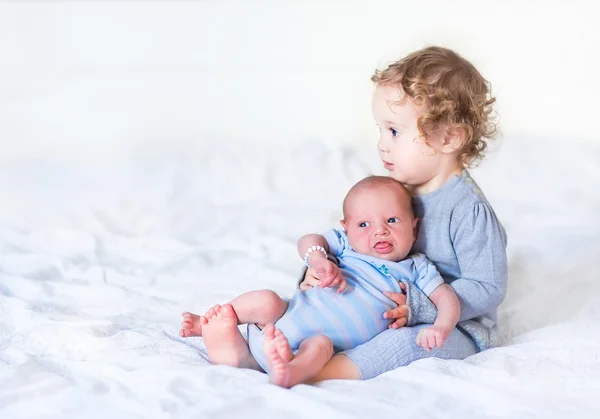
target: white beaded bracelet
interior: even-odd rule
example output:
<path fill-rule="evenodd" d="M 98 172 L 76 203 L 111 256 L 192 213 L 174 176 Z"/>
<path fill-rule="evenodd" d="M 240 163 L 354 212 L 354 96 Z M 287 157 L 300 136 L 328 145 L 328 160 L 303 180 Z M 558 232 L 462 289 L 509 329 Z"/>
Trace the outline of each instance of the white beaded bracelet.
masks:
<path fill-rule="evenodd" d="M 318 250 L 322 252 L 327 259 L 327 253 L 324 247 L 316 245 L 317 246 L 312 246 L 308 248 L 305 254 L 304 259 L 305 265 L 310 268 L 311 268 L 311 266 L 308 262 L 309 255 L 314 251 Z"/>

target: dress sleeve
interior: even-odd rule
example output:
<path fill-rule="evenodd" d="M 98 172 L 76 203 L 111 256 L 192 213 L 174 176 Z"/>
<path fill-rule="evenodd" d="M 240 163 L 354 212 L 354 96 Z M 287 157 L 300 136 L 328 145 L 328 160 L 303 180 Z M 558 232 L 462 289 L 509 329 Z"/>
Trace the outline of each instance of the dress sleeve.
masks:
<path fill-rule="evenodd" d="M 456 218 L 451 219 L 450 232 L 460 270 L 460 277 L 456 279 L 450 284 L 456 292 L 461 304 L 461 312 L 460 321 L 467 320 L 483 315 L 496 309 L 505 298 L 508 280 L 506 247 L 507 241 L 506 233 L 489 204 L 482 202 L 477 202 Z"/>

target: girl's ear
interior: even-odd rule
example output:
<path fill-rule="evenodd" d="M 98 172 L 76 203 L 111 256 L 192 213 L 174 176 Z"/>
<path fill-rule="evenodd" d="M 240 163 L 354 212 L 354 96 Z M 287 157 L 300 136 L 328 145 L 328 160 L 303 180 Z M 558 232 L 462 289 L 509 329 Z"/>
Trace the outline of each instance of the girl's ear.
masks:
<path fill-rule="evenodd" d="M 340 224 L 341 224 L 345 232 L 347 232 L 347 224 L 346 220 L 342 219 L 341 221 L 340 219 Z"/>
<path fill-rule="evenodd" d="M 450 126 L 445 129 L 442 145 L 440 149 L 441 153 L 451 153 L 455 152 L 459 150 L 463 147 L 467 134 L 466 130 L 462 127 L 458 126 Z"/>

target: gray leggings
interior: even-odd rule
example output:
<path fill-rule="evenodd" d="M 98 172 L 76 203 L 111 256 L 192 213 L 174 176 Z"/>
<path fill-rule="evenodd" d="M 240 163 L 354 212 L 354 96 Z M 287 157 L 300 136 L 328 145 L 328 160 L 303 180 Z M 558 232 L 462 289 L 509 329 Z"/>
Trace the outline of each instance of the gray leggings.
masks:
<path fill-rule="evenodd" d="M 456 328 L 445 342 L 443 347 L 428 352 L 416 344 L 416 337 L 420 330 L 432 326 L 428 324 L 423 324 L 412 327 L 405 327 L 397 330 L 389 329 L 376 336 L 368 342 L 342 353 L 348 356 L 357 366 L 363 379 L 370 379 L 386 372 L 411 363 L 420 359 L 432 357 L 444 359 L 463 359 L 478 352 L 476 345 L 471 338 Z"/>

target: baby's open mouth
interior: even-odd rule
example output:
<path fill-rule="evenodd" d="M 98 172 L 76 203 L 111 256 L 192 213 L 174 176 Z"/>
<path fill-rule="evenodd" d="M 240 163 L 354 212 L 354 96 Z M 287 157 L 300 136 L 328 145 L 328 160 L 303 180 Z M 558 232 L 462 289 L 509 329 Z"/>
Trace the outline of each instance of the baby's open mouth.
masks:
<path fill-rule="evenodd" d="M 380 241 L 375 244 L 374 249 L 374 250 L 378 252 L 378 253 L 385 254 L 389 253 L 393 249 L 393 245 L 390 243 L 386 241 Z"/>

